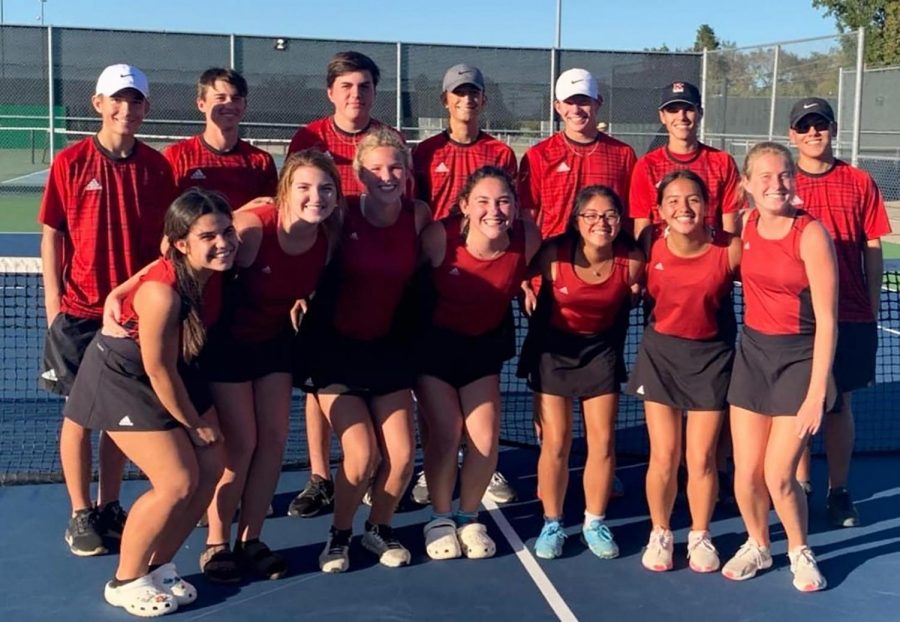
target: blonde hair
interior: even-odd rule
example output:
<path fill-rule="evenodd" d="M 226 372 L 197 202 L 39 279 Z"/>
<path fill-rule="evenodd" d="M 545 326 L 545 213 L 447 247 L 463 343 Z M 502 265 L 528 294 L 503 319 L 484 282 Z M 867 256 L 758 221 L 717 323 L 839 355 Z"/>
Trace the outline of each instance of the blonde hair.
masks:
<path fill-rule="evenodd" d="M 285 161 L 280 174 L 276 195 L 276 203 L 280 208 L 288 204 L 293 176 L 297 169 L 304 167 L 314 167 L 329 175 L 335 185 L 337 204 L 342 205 L 344 196 L 339 172 L 332 159 L 320 151 L 313 149 L 304 149 L 290 155 Z"/>
<path fill-rule="evenodd" d="M 749 178 L 752 171 L 752 165 L 755 160 L 762 155 L 769 154 L 779 155 L 783 157 L 792 175 L 795 173 L 795 166 L 792 154 L 787 147 L 779 143 L 768 141 L 755 144 L 747 153 L 743 163 L 742 174 L 745 178 Z"/>
<path fill-rule="evenodd" d="M 379 127 L 369 132 L 358 144 L 353 162 L 353 169 L 357 176 L 363 168 L 362 161 L 366 153 L 374 149 L 381 147 L 386 147 L 395 149 L 400 156 L 408 173 L 412 170 L 412 160 L 410 152 L 402 138 L 395 130 L 385 127 Z"/>

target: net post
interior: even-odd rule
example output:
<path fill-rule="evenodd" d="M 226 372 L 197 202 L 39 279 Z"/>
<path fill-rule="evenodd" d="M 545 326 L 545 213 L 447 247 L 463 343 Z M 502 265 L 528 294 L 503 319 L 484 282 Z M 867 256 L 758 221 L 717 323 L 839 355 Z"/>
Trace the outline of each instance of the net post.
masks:
<path fill-rule="evenodd" d="M 770 114 L 768 132 L 768 140 L 772 141 L 774 137 L 774 129 L 776 109 L 777 87 L 781 46 L 776 44 L 774 52 L 773 68 L 770 107 Z"/>
<path fill-rule="evenodd" d="M 54 115 L 54 91 L 53 84 L 54 80 L 53 63 L 53 27 L 48 25 L 47 30 L 48 88 L 48 137 L 49 159 L 51 164 L 55 158 L 55 138 Z"/>
<path fill-rule="evenodd" d="M 861 118 L 862 96 L 865 49 L 865 29 L 861 27 L 858 30 L 857 51 L 855 84 L 854 103 L 853 120 L 854 124 L 852 137 L 851 156 L 851 164 L 858 167 L 861 126 Z"/>
<path fill-rule="evenodd" d="M 701 71 L 701 83 L 700 87 L 701 93 L 701 102 L 706 105 L 707 91 L 708 69 L 708 57 L 709 51 L 707 47 L 704 47 L 702 52 Z M 706 115 L 704 114 L 700 118 L 699 138 L 700 142 L 705 142 L 705 121 Z"/>
<path fill-rule="evenodd" d="M 396 93 L 396 122 L 395 127 L 402 133 L 402 48 L 402 43 L 398 41 L 396 44 L 396 72 L 397 76 Z"/>

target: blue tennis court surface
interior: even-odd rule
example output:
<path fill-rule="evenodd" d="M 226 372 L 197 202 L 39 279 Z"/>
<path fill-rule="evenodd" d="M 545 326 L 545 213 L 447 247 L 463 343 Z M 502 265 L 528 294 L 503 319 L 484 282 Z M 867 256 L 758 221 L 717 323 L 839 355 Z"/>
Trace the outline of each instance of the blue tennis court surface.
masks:
<path fill-rule="evenodd" d="M 623 553 L 618 560 L 594 559 L 577 538 L 582 506 L 580 470 L 574 469 L 566 511 L 567 523 L 573 526 L 562 559 L 538 562 L 530 552 L 541 525 L 541 508 L 534 495 L 537 452 L 525 448 L 501 451 L 501 468 L 520 494 L 520 502 L 482 515 L 499 547 L 495 559 L 430 561 L 425 554 L 421 529 L 429 518 L 428 509 L 402 507 L 395 522 L 399 536 L 413 552 L 413 566 L 397 569 L 381 568 L 355 541 L 351 551 L 351 571 L 337 576 L 320 574 L 316 561 L 330 524 L 330 514 L 306 520 L 284 517 L 287 504 L 306 479 L 304 472 L 284 472 L 275 501 L 276 516 L 265 523 L 264 540 L 289 558 L 293 573 L 283 581 L 258 581 L 230 587 L 208 585 L 198 573 L 197 560 L 206 533 L 198 528 L 175 559 L 183 575 L 198 586 L 201 599 L 168 618 L 228 622 L 234 620 L 457 620 L 461 619 L 524 620 L 573 619 L 585 620 L 786 621 L 896 621 L 900 610 L 900 516 L 900 456 L 867 456 L 856 459 L 852 479 L 864 527 L 830 531 L 824 524 L 824 463 L 815 462 L 815 489 L 810 516 L 810 540 L 830 587 L 824 593 L 804 594 L 792 588 L 782 531 L 773 527 L 774 568 L 745 583 L 732 583 L 718 574 L 698 575 L 688 569 L 683 555 L 688 523 L 684 502 L 677 503 L 673 526 L 676 530 L 676 567 L 669 573 L 651 573 L 640 567 L 640 552 L 650 531 L 643 491 L 644 464 L 624 465 L 617 471 L 627 487 L 626 498 L 612 502 L 608 518 Z M 117 557 L 77 558 L 69 553 L 62 537 L 68 511 L 67 498 L 62 485 L 0 487 L 0 520 L 4 534 L 0 543 L 1 621 L 127 620 L 133 617 L 104 603 L 101 587 L 114 571 Z M 739 517 L 717 512 L 712 529 L 723 559 L 746 539 Z M 123 500 L 126 506 L 148 485 L 142 481 L 125 482 Z M 363 507 L 358 514 L 357 534 L 366 515 Z"/>

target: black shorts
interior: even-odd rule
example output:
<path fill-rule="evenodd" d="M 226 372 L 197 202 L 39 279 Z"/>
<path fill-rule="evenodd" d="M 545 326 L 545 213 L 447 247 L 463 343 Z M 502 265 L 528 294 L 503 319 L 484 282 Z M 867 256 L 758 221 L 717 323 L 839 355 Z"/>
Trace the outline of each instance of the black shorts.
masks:
<path fill-rule="evenodd" d="M 210 382 L 231 383 L 249 382 L 273 373 L 292 373 L 292 343 L 294 336 L 292 331 L 288 331 L 272 339 L 257 343 L 243 343 L 223 334 L 221 331 L 211 334 L 203 353 L 200 365 Z"/>
<path fill-rule="evenodd" d="M 626 370 L 619 345 L 621 341 L 616 330 L 594 335 L 584 335 L 560 330 L 545 322 L 542 326 L 532 325 L 523 345 L 517 375 L 525 379 L 530 389 L 538 393 L 574 398 L 587 398 L 619 392 L 621 384 L 626 380 Z"/>
<path fill-rule="evenodd" d="M 101 320 L 80 318 L 61 312 L 54 319 L 45 335 L 42 369 L 39 379 L 39 385 L 46 390 L 65 396 L 69 395 L 88 345 L 101 327 Z"/>
<path fill-rule="evenodd" d="M 451 330 L 435 326 L 429 327 L 416 344 L 416 374 L 435 377 L 458 389 L 485 377 L 499 375 L 505 361 L 513 357 L 515 353 L 515 333 L 510 312 L 497 329 L 480 336 L 472 336 L 461 334 Z"/>
<path fill-rule="evenodd" d="M 181 424 L 172 417 L 159 400 L 144 369 L 139 346 L 133 340 L 108 337 L 98 333 L 89 345 L 74 385 L 64 408 L 64 416 L 85 428 L 113 431 L 159 431 L 177 428 Z M 181 363 L 179 367 L 179 374 L 198 413 L 202 415 L 212 407 L 212 400 L 206 379 L 197 367 Z"/>
<path fill-rule="evenodd" d="M 659 333 L 651 326 L 647 326 L 644 331 L 637 357 L 625 392 L 641 399 L 667 405 L 681 410 L 710 411 L 724 410 L 727 406 L 726 398 L 734 359 L 734 347 L 727 340 L 692 340 Z"/>
<path fill-rule="evenodd" d="M 841 394 L 873 385 L 875 380 L 876 354 L 878 345 L 877 326 L 875 322 L 839 322 L 835 357 L 833 367 L 833 373 L 837 389 Z"/>
<path fill-rule="evenodd" d="M 802 404 L 808 391 L 812 365 L 814 335 L 769 335 L 761 333 L 745 325 L 736 352 L 734 367 L 727 397 L 730 404 L 757 413 L 774 416 L 794 416 Z M 830 410 L 837 397 L 837 389 L 832 376 L 828 381 L 825 410 Z"/>
<path fill-rule="evenodd" d="M 359 340 L 344 336 L 332 330 L 328 334 L 319 336 L 316 340 L 317 346 L 314 352 L 309 353 L 308 363 L 313 387 L 316 393 L 335 395 L 357 395 L 363 397 L 386 395 L 397 391 L 412 389 L 414 374 L 410 350 L 402 341 L 391 336 L 373 340 Z"/>

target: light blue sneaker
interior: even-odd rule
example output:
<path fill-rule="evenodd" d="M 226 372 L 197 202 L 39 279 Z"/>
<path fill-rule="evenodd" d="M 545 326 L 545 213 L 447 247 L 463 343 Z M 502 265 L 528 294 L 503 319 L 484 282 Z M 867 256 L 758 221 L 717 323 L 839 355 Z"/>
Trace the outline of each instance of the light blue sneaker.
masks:
<path fill-rule="evenodd" d="M 537 557 L 544 559 L 554 559 L 561 556 L 566 536 L 559 521 L 546 521 L 535 543 L 534 549 Z"/>
<path fill-rule="evenodd" d="M 588 526 L 583 527 L 582 532 L 582 541 L 586 544 L 593 554 L 602 559 L 611 559 L 619 556 L 619 549 L 609 528 L 601 521 L 597 520 L 593 520 Z"/>

